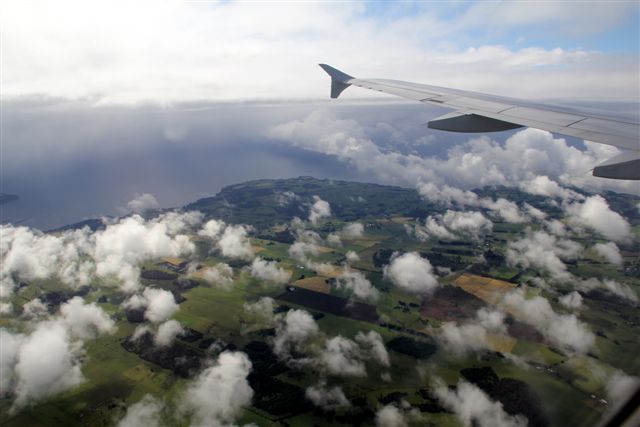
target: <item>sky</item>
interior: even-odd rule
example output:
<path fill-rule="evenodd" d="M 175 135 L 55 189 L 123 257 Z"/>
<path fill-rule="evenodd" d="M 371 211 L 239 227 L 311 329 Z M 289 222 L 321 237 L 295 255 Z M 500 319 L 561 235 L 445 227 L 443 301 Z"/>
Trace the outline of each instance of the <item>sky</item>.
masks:
<path fill-rule="evenodd" d="M 424 168 L 449 167 L 473 150 L 483 168 L 474 169 L 483 178 L 443 172 L 450 183 L 466 188 L 476 183 L 514 185 L 523 177 L 489 161 L 492 143 L 500 145 L 519 132 L 478 135 L 459 135 L 429 130 L 422 124 L 449 111 L 352 88 L 335 100 L 328 100 L 329 78 L 316 64 L 324 61 L 358 77 L 392 78 L 592 108 L 637 120 L 640 83 L 638 43 L 640 7 L 637 2 L 218 2 L 201 1 L 25 2 L 8 0 L 2 3 L 1 23 L 1 192 L 20 195 L 21 201 L 2 207 L 3 220 L 47 228 L 94 216 L 121 214 L 129 201 L 142 194 L 152 193 L 161 207 L 177 206 L 216 192 L 224 186 L 253 178 L 307 175 L 388 183 L 413 187 L 424 181 L 440 179 Z M 569 137 L 561 142 L 580 151 L 565 150 L 564 170 L 532 169 L 568 184 L 636 192 L 631 184 L 585 178 L 590 168 L 616 154 L 610 147 L 586 149 L 583 142 Z M 328 144 L 313 143 L 323 139 L 339 140 L 346 136 L 360 149 L 348 152 Z M 550 134 L 522 131 L 527 144 L 538 138 L 555 141 Z M 366 166 L 378 158 L 377 169 Z M 286 133 L 286 125 L 298 130 Z"/>

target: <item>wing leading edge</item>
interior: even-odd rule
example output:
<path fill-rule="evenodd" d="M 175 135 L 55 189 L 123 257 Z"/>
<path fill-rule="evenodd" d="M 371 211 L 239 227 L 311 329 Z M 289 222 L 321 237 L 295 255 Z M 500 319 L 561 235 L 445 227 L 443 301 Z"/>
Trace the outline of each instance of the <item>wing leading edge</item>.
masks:
<path fill-rule="evenodd" d="M 491 132 L 526 127 L 531 127 L 596 142 L 615 146 L 622 150 L 621 154 L 594 168 L 592 175 L 605 178 L 640 180 L 640 124 L 626 121 L 592 116 L 581 111 L 571 110 L 515 99 L 435 86 L 385 79 L 361 79 L 353 77 L 326 64 L 319 64 L 331 77 L 331 98 L 336 98 L 349 86 L 356 86 L 418 101 L 451 108 L 456 111 L 429 121 L 428 127 L 440 130 L 456 132 Z"/>

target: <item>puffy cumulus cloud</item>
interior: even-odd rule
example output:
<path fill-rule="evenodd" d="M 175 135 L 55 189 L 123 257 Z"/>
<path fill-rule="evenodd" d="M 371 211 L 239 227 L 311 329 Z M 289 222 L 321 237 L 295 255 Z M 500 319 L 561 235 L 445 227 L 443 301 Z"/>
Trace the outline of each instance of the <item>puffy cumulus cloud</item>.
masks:
<path fill-rule="evenodd" d="M 512 416 L 506 413 L 501 403 L 496 401 L 492 401 L 481 389 L 474 385 L 464 381 L 459 381 L 455 390 L 451 390 L 445 385 L 441 383 L 436 386 L 433 391 L 438 400 L 447 408 L 453 411 L 463 424 L 468 427 L 472 426 L 487 427 L 525 427 L 527 424 L 527 418 L 521 415 Z"/>
<path fill-rule="evenodd" d="M 477 206 L 479 203 L 479 196 L 472 191 L 459 189 L 445 184 L 439 186 L 431 182 L 419 183 L 417 186 L 417 190 L 421 196 L 427 200 L 434 202 L 439 202 L 449 206 L 456 204 L 460 206 Z"/>
<path fill-rule="evenodd" d="M 291 278 L 291 273 L 281 268 L 277 267 L 277 262 L 273 261 L 267 261 L 259 257 L 256 257 L 249 268 L 250 274 L 254 277 L 279 285 L 286 284 Z"/>
<path fill-rule="evenodd" d="M 559 298 L 558 300 L 560 304 L 569 309 L 578 309 L 582 307 L 583 299 L 581 295 L 577 291 L 573 291 Z"/>
<path fill-rule="evenodd" d="M 347 251 L 346 255 L 345 253 L 345 258 L 347 262 L 352 263 L 359 261 L 360 259 L 359 255 L 354 251 Z"/>
<path fill-rule="evenodd" d="M 159 325 L 156 333 L 154 336 L 154 344 L 159 347 L 165 347 L 171 345 L 176 337 L 183 334 L 184 330 L 179 322 L 175 320 L 168 320 Z"/>
<path fill-rule="evenodd" d="M 319 362 L 330 375 L 343 376 L 362 377 L 366 376 L 366 368 L 364 362 L 361 357 L 360 349 L 357 343 L 341 336 L 336 336 L 326 341 L 325 346 L 319 357 Z"/>
<path fill-rule="evenodd" d="M 507 222 L 517 224 L 526 222 L 530 219 L 526 215 L 522 213 L 516 203 L 502 198 L 495 199 L 495 201 L 487 198 L 484 198 L 479 201 L 481 206 L 491 210 L 493 213 Z"/>
<path fill-rule="evenodd" d="M 598 243 L 593 246 L 593 250 L 601 257 L 605 259 L 612 264 L 617 265 L 622 265 L 623 259 L 619 249 L 617 245 L 613 242 L 609 242 L 607 243 Z"/>
<path fill-rule="evenodd" d="M 136 427 L 140 426 L 151 427 L 157 427 L 161 425 L 161 413 L 163 406 L 159 400 L 148 394 L 147 394 L 138 402 L 128 407 L 125 415 L 122 419 L 118 421 L 117 427 Z"/>
<path fill-rule="evenodd" d="M 11 393 L 13 376 L 13 370 L 18 360 L 20 348 L 25 339 L 25 336 L 21 334 L 13 334 L 4 328 L 0 328 L 0 351 L 0 397 L 4 397 Z"/>
<path fill-rule="evenodd" d="M 14 399 L 11 411 L 16 411 L 30 404 L 74 387 L 84 381 L 81 368 L 84 340 L 106 333 L 113 333 L 115 329 L 114 323 L 105 312 L 94 304 L 85 304 L 81 297 L 76 297 L 61 306 L 58 314 L 32 325 L 33 329 L 29 334 L 15 334 L 5 329 L 0 329 L 0 373 L 2 377 L 0 383 L 2 395 L 13 395 Z"/>
<path fill-rule="evenodd" d="M 489 334 L 498 334 L 502 335 L 506 334 L 506 327 L 504 323 L 505 316 L 503 312 L 483 308 L 478 311 L 473 322 L 461 325 L 454 322 L 446 322 L 442 324 L 438 338 L 444 345 L 450 351 L 457 355 L 463 355 L 469 352 L 493 349 L 489 340 Z"/>
<path fill-rule="evenodd" d="M 556 197 L 564 200 L 579 199 L 584 198 L 578 193 L 574 192 L 574 191 L 563 187 L 555 181 L 544 175 L 540 175 L 530 180 L 520 183 L 519 188 L 524 191 L 530 194 L 551 197 Z"/>
<path fill-rule="evenodd" d="M 200 236 L 212 239 L 218 238 L 226 226 L 225 222 L 221 220 L 211 219 L 204 224 L 201 230 L 199 230 L 197 234 Z"/>
<path fill-rule="evenodd" d="M 74 345 L 68 332 L 62 324 L 54 322 L 50 323 L 46 322 L 40 325 L 26 338 L 20 347 L 17 356 L 17 361 L 14 367 L 15 382 L 14 391 L 15 397 L 12 409 L 19 409 L 30 403 L 72 388 L 85 381 L 81 371 L 81 363 L 80 358 L 82 354 L 80 346 Z M 43 358 L 44 353 L 47 357 Z"/>
<path fill-rule="evenodd" d="M 595 278 L 590 278 L 585 280 L 578 280 L 575 286 L 580 289 L 586 291 L 597 289 L 599 289 L 617 296 L 632 303 L 638 303 L 638 295 L 630 286 L 623 284 L 611 279 L 600 280 Z"/>
<path fill-rule="evenodd" d="M 225 263 L 217 263 L 215 266 L 205 267 L 196 274 L 207 282 L 227 290 L 231 288 L 233 284 L 233 268 Z"/>
<path fill-rule="evenodd" d="M 46 234 L 36 230 L 21 226 L 0 225 L 0 279 L 2 283 L 3 293 L 6 297 L 12 291 L 14 278 L 21 280 L 43 279 L 52 276 L 58 276 L 66 285 L 77 287 L 86 284 L 90 279 L 95 270 L 95 264 L 84 257 L 92 255 L 94 247 L 89 230 L 85 229 L 62 233 L 58 235 Z"/>
<path fill-rule="evenodd" d="M 608 380 L 605 387 L 607 395 L 612 402 L 616 404 L 622 404 L 627 401 L 632 394 L 640 385 L 640 378 L 628 375 L 622 371 L 616 370 Z"/>
<path fill-rule="evenodd" d="M 124 304 L 124 306 L 132 309 L 145 308 L 144 317 L 154 323 L 163 322 L 171 317 L 179 308 L 178 304 L 175 301 L 173 294 L 169 291 L 156 288 L 146 287 L 141 294 L 133 294 Z"/>
<path fill-rule="evenodd" d="M 317 361 L 324 369 L 328 374 L 338 376 L 363 377 L 367 375 L 365 361 L 372 361 L 387 368 L 390 364 L 389 356 L 381 337 L 376 331 L 369 331 L 368 333 L 360 332 L 355 336 L 355 340 L 348 339 L 339 335 L 326 340 L 323 348 L 317 357 Z"/>
<path fill-rule="evenodd" d="M 57 321 L 62 323 L 71 335 L 83 339 L 93 338 L 95 336 L 107 333 L 113 333 L 115 330 L 115 322 L 99 307 L 94 303 L 85 304 L 84 300 L 80 297 L 76 296 L 65 303 L 61 306 Z"/>
<path fill-rule="evenodd" d="M 257 317 L 259 321 L 270 323 L 272 322 L 274 318 L 273 314 L 275 301 L 269 297 L 261 297 L 253 303 L 244 303 L 243 306 L 244 311 L 250 315 Z"/>
<path fill-rule="evenodd" d="M 557 236 L 561 237 L 567 235 L 567 226 L 562 222 L 553 218 L 552 220 L 548 220 L 544 222 L 545 228 L 551 233 Z"/>
<path fill-rule="evenodd" d="M 139 272 L 138 264 L 147 260 L 163 257 L 177 257 L 190 255 L 196 248 L 187 235 L 171 233 L 173 231 L 186 226 L 192 219 L 192 214 L 173 214 L 146 222 L 142 217 L 135 215 L 108 226 L 105 230 L 94 233 L 95 242 L 94 257 L 96 261 L 96 273 L 100 276 L 112 276 L 117 278 L 126 290 L 133 290 L 137 288 Z"/>
<path fill-rule="evenodd" d="M 379 292 L 365 276 L 362 272 L 353 269 L 347 266 L 345 266 L 341 275 L 337 278 L 336 285 L 339 289 L 343 289 L 348 291 L 358 299 L 370 301 L 376 301 L 379 297 Z"/>
<path fill-rule="evenodd" d="M 191 416 L 191 425 L 195 427 L 216 426 L 222 426 L 231 424 L 242 408 L 250 404 L 253 396 L 253 391 L 248 383 L 247 378 L 252 368 L 252 364 L 246 354 L 239 352 L 222 352 L 215 363 L 200 373 L 187 387 L 181 400 L 182 410 Z"/>
<path fill-rule="evenodd" d="M 278 205 L 283 207 L 288 205 L 295 201 L 300 199 L 300 197 L 293 192 L 289 191 L 282 192 L 278 191 L 274 192 L 274 196 Z"/>
<path fill-rule="evenodd" d="M 527 203 L 524 203 L 524 208 L 527 214 L 531 217 L 539 221 L 540 221 L 544 220 L 547 216 L 547 214 L 543 211 Z"/>
<path fill-rule="evenodd" d="M 466 212 L 448 210 L 444 215 L 429 216 L 425 221 L 425 226 L 416 225 L 413 231 L 415 232 L 417 238 L 421 240 L 426 240 L 432 236 L 439 239 L 454 239 L 456 235 L 451 232 L 461 233 L 475 239 L 479 239 L 481 235 L 491 231 L 494 224 L 481 213 L 472 211 Z"/>
<path fill-rule="evenodd" d="M 310 339 L 316 336 L 319 332 L 319 328 L 312 316 L 307 312 L 303 310 L 292 309 L 278 319 L 276 326 L 276 334 L 273 341 L 273 345 L 274 353 L 282 358 L 289 358 L 291 350 L 298 349 Z"/>
<path fill-rule="evenodd" d="M 138 213 L 142 213 L 148 210 L 155 209 L 159 208 L 159 204 L 156 199 L 152 194 L 148 193 L 145 193 L 134 196 L 136 197 L 127 203 L 127 207 L 130 212 Z"/>
<path fill-rule="evenodd" d="M 384 406 L 377 411 L 375 415 L 375 425 L 378 427 L 406 427 L 409 425 L 404 413 L 397 406 L 389 404 Z"/>
<path fill-rule="evenodd" d="M 595 336 L 584 323 L 580 322 L 574 314 L 559 314 L 554 311 L 546 298 L 538 296 L 526 299 L 521 289 L 511 292 L 505 296 L 503 301 L 508 310 L 521 320 L 533 326 L 555 345 L 568 351 L 573 351 L 579 353 L 586 353 L 595 344 Z"/>
<path fill-rule="evenodd" d="M 406 291 L 414 293 L 428 293 L 433 291 L 439 284 L 433 272 L 433 268 L 428 260 L 421 257 L 417 252 L 410 252 L 392 258 L 391 263 L 384 268 L 384 275 L 390 279 L 393 284 Z"/>
<path fill-rule="evenodd" d="M 27 319 L 41 319 L 49 314 L 47 306 L 38 298 L 36 298 L 22 305 L 22 316 Z"/>
<path fill-rule="evenodd" d="M 331 233 L 329 234 L 328 234 L 326 239 L 327 243 L 331 246 L 337 247 L 341 247 L 342 245 L 342 240 L 339 234 L 335 233 Z"/>
<path fill-rule="evenodd" d="M 444 204 L 447 206 L 457 205 L 461 207 L 480 207 L 489 210 L 495 216 L 507 222 L 514 223 L 521 223 L 525 222 L 529 219 L 526 214 L 522 213 L 518 206 L 513 202 L 503 198 L 494 199 L 486 197 L 482 198 L 472 191 L 463 190 L 444 184 L 440 186 L 433 183 L 421 183 L 416 187 L 420 195 L 427 200 Z"/>
<path fill-rule="evenodd" d="M 517 187 L 520 183 L 533 180 L 538 176 L 545 176 L 562 184 L 597 190 L 604 188 L 633 192 L 637 192 L 631 182 L 614 182 L 589 176 L 585 173 L 599 163 L 616 155 L 619 151 L 614 147 L 585 142 L 583 150 L 568 144 L 565 139 L 553 137 L 551 133 L 529 128 L 515 133 L 503 143 L 496 142 L 485 136 L 472 138 L 468 142 L 451 147 L 444 157 L 421 157 L 415 154 L 404 154 L 383 149 L 376 142 L 376 129 L 364 126 L 353 120 L 341 118 L 326 110 L 316 110 L 303 119 L 289 122 L 269 128 L 266 132 L 268 136 L 308 150 L 335 156 L 348 162 L 361 172 L 375 175 L 380 180 L 404 185 L 417 186 L 422 195 L 431 200 L 477 207 L 482 201 L 475 193 L 463 190 L 488 185 L 503 185 Z M 482 202 L 500 216 L 499 203 L 488 199 Z M 504 220 L 522 220 L 522 215 L 511 209 Z"/>
<path fill-rule="evenodd" d="M 355 238 L 362 237 L 364 233 L 364 226 L 360 223 L 351 223 L 344 226 L 341 233 L 344 238 L 351 239 Z"/>
<path fill-rule="evenodd" d="M 519 265 L 527 268 L 531 267 L 540 269 L 549 273 L 554 279 L 563 280 L 569 279 L 573 276 L 567 272 L 566 266 L 561 258 L 574 259 L 579 256 L 583 249 L 581 245 L 570 240 L 560 239 L 543 231 L 537 231 L 532 233 L 529 229 L 527 236 L 513 242 L 509 242 L 506 254 L 508 263 L 512 265 Z"/>
<path fill-rule="evenodd" d="M 366 333 L 362 332 L 358 332 L 355 337 L 355 341 L 359 343 L 364 353 L 371 359 L 383 366 L 390 366 L 390 361 L 389 356 L 381 336 L 377 331 L 370 331 Z"/>
<path fill-rule="evenodd" d="M 583 225 L 588 226 L 609 239 L 616 241 L 621 241 L 626 240 L 630 237 L 631 229 L 629 224 L 626 219 L 616 212 L 612 211 L 604 198 L 598 195 L 587 198 L 583 203 L 575 203 L 566 207 L 567 212 L 573 216 L 572 219 Z"/>
<path fill-rule="evenodd" d="M 233 258 L 249 259 L 253 257 L 253 250 L 247 236 L 248 228 L 242 225 L 232 225 L 226 227 L 220 239 L 217 243 L 222 255 Z"/>
<path fill-rule="evenodd" d="M 331 216 L 331 209 L 329 203 L 318 196 L 313 197 L 314 202 L 310 209 L 309 216 L 309 220 L 313 225 L 317 224 L 320 219 Z"/>
<path fill-rule="evenodd" d="M 316 256 L 320 254 L 320 249 L 317 243 L 300 241 L 296 241 L 289 247 L 288 252 L 289 256 L 294 259 L 302 262 L 307 260 L 307 255 L 312 255 Z"/>
<path fill-rule="evenodd" d="M 314 405 L 327 411 L 350 406 L 350 403 L 340 386 L 327 387 L 326 383 L 321 382 L 320 384 L 313 386 L 309 386 L 305 391 L 306 398 L 311 401 Z"/>
<path fill-rule="evenodd" d="M 449 229 L 458 232 L 462 232 L 477 238 L 483 233 L 490 232 L 493 226 L 492 222 L 486 218 L 479 212 L 460 212 L 448 210 L 442 218 L 442 223 Z"/>

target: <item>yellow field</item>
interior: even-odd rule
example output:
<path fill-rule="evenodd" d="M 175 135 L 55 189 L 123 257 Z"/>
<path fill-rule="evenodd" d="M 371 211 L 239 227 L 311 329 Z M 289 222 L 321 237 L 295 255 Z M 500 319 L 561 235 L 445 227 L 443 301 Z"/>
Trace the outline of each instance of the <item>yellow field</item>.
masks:
<path fill-rule="evenodd" d="M 331 290 L 331 286 L 324 281 L 328 278 L 321 276 L 315 276 L 307 278 L 298 280 L 292 284 L 296 285 L 295 286 L 322 293 L 329 294 Z"/>
<path fill-rule="evenodd" d="M 510 353 L 513 349 L 517 343 L 517 339 L 513 338 L 514 337 L 500 335 L 488 334 L 487 336 L 487 340 L 491 347 L 493 351 L 504 353 Z"/>
<path fill-rule="evenodd" d="M 486 302 L 494 305 L 501 301 L 504 294 L 509 292 L 516 288 L 516 285 L 508 282 L 496 279 L 465 273 L 458 277 L 453 283 L 467 292 L 485 301 Z"/>
<path fill-rule="evenodd" d="M 265 250 L 266 250 L 266 248 L 259 246 L 255 245 L 251 245 L 252 250 L 254 254 L 260 253 L 261 252 Z"/>
<path fill-rule="evenodd" d="M 413 218 L 409 217 L 404 217 L 401 216 L 397 217 L 393 217 L 392 216 L 391 221 L 398 224 L 407 224 L 413 221 Z"/>

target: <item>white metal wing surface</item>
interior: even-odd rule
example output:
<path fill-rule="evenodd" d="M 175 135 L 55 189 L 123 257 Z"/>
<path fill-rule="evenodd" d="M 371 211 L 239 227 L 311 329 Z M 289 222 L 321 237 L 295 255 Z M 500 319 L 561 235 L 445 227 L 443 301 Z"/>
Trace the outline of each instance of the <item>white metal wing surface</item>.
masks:
<path fill-rule="evenodd" d="M 348 87 L 352 85 L 422 102 L 430 103 L 454 109 L 455 111 L 430 121 L 427 126 L 434 129 L 457 132 L 490 132 L 525 127 L 532 127 L 560 134 L 615 146 L 622 150 L 621 154 L 594 168 L 593 175 L 607 178 L 640 180 L 640 123 L 599 117 L 579 111 L 515 99 L 435 86 L 385 79 L 361 79 L 350 76 L 326 64 L 319 64 L 331 77 L 331 97 L 336 98 Z"/>

